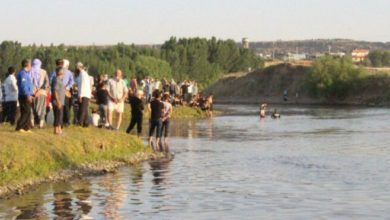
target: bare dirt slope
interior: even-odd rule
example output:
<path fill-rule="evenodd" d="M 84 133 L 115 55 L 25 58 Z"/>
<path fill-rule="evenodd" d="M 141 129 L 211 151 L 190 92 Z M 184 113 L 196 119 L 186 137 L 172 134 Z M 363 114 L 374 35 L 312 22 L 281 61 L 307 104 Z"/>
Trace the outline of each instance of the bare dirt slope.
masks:
<path fill-rule="evenodd" d="M 314 97 L 310 95 L 305 85 L 305 77 L 308 72 L 310 67 L 290 64 L 279 64 L 249 73 L 236 73 L 227 75 L 206 90 L 206 93 L 214 95 L 215 103 L 249 103 L 253 104 L 266 102 L 271 103 L 302 104 L 337 104 L 360 105 L 390 105 L 390 78 L 385 75 L 371 75 L 366 77 L 361 89 L 353 94 L 350 94 L 342 100 L 338 100 L 322 97 Z M 282 99 L 284 90 L 288 90 L 288 101 L 286 102 Z"/>

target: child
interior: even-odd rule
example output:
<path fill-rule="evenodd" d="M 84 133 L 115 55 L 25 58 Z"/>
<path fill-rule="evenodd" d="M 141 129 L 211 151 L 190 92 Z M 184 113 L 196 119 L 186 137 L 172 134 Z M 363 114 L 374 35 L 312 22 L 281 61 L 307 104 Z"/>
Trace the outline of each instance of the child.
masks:
<path fill-rule="evenodd" d="M 54 134 L 58 135 L 62 135 L 63 108 L 63 105 L 65 101 L 65 88 L 63 82 L 64 69 L 60 67 L 56 69 L 56 75 L 53 80 L 52 83 L 52 101 L 54 116 Z"/>
<path fill-rule="evenodd" d="M 100 115 L 98 113 L 96 108 L 93 108 L 92 110 L 92 114 L 90 120 L 90 121 L 94 127 L 98 127 L 99 125 L 100 119 Z"/>
<path fill-rule="evenodd" d="M 281 113 L 278 113 L 277 109 L 274 109 L 274 110 L 271 117 L 274 119 L 277 119 L 281 117 L 280 114 Z"/>
<path fill-rule="evenodd" d="M 265 118 L 266 117 L 267 105 L 268 104 L 261 104 L 260 109 L 260 118 Z"/>

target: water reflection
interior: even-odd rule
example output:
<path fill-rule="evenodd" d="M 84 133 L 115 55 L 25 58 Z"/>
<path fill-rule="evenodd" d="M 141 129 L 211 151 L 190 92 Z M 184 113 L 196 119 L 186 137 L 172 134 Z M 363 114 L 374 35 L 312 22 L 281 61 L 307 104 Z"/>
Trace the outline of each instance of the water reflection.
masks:
<path fill-rule="evenodd" d="M 107 175 L 102 177 L 100 185 L 103 187 L 108 194 L 103 200 L 102 204 L 103 208 L 103 213 L 106 218 L 113 219 L 124 219 L 124 216 L 118 211 L 123 207 L 124 203 L 124 201 L 128 198 L 128 194 L 126 190 L 126 186 L 121 181 L 122 177 L 120 175 L 114 174 L 112 175 Z"/>
<path fill-rule="evenodd" d="M 61 219 L 73 219 L 75 218 L 75 214 L 73 213 L 72 206 L 72 195 L 68 192 L 72 190 L 70 185 L 54 185 L 53 189 L 54 193 L 53 194 L 53 198 L 54 200 L 52 204 L 53 206 L 53 213 L 58 217 Z"/>
<path fill-rule="evenodd" d="M 153 182 L 155 186 L 163 185 L 165 181 L 168 176 L 167 175 L 169 172 L 169 165 L 172 159 L 170 158 L 164 158 L 162 159 L 154 160 L 149 162 L 149 163 L 153 177 Z"/>
<path fill-rule="evenodd" d="M 83 181 L 75 182 L 76 183 L 72 184 L 73 192 L 77 200 L 76 203 L 77 209 L 77 213 L 80 217 L 82 219 L 92 219 L 89 215 L 90 212 L 92 208 L 92 205 L 90 199 L 92 193 L 90 181 L 84 180 Z"/>
<path fill-rule="evenodd" d="M 16 206 L 16 210 L 20 210 L 20 214 L 15 218 L 18 219 L 39 219 L 47 217 L 47 211 L 43 206 L 44 202 L 43 197 L 43 193 L 42 195 L 38 195 L 38 197 L 35 197 L 35 195 L 29 195 L 26 199 L 26 203 L 22 202 Z M 28 201 L 30 201 L 35 201 L 32 203 Z M 35 202 L 36 199 L 39 202 Z"/>

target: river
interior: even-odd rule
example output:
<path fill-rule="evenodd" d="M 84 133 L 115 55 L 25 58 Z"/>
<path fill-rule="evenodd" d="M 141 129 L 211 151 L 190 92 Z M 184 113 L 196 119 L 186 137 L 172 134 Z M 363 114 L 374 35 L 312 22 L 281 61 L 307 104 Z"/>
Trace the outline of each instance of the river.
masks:
<path fill-rule="evenodd" d="M 257 106 L 217 106 L 227 114 L 212 119 L 175 121 L 172 127 L 171 150 L 175 154 L 174 159 L 143 163 L 138 166 L 121 168 L 117 173 L 54 184 L 46 184 L 25 195 L 6 200 L 0 200 L 0 219 L 37 219 L 154 219 L 390 219 L 390 109 L 381 108 L 323 107 L 301 107 L 279 106 L 282 117 L 278 121 L 270 118 L 259 120 Z"/>

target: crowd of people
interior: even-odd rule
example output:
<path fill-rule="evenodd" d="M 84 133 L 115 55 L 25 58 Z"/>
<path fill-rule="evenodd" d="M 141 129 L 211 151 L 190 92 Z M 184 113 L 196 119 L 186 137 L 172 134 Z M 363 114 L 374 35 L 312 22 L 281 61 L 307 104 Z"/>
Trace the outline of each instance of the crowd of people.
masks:
<path fill-rule="evenodd" d="M 112 78 L 105 74 L 101 74 L 96 77 L 89 75 L 86 67 L 80 61 L 75 65 L 74 74 L 70 69 L 70 62 L 65 59 L 56 59 L 56 69 L 49 73 L 42 68 L 42 62 L 38 59 L 31 60 L 26 59 L 21 62 L 21 68 L 18 72 L 14 67 L 9 67 L 3 84 L 0 83 L 0 122 L 7 122 L 16 126 L 16 131 L 24 133 L 31 133 L 33 128 L 44 128 L 49 121 L 48 117 L 51 113 L 53 117 L 53 127 L 55 135 L 63 135 L 63 129 L 72 124 L 87 127 L 91 125 L 116 131 L 120 129 L 126 102 L 131 105 L 131 120 L 126 130 L 129 134 L 137 125 L 137 135 L 141 135 L 142 131 L 144 108 L 148 108 L 150 112 L 149 144 L 153 149 L 163 151 L 168 150 L 168 139 L 170 121 L 173 111 L 173 106 L 184 105 L 199 108 L 206 111 L 208 115 L 212 116 L 212 96 L 205 96 L 198 92 L 197 82 L 186 80 L 177 84 L 173 79 L 169 81 L 165 79 L 157 80 L 152 78 L 138 79 L 134 78 L 130 80 L 125 79 L 121 70 L 117 68 Z"/>

